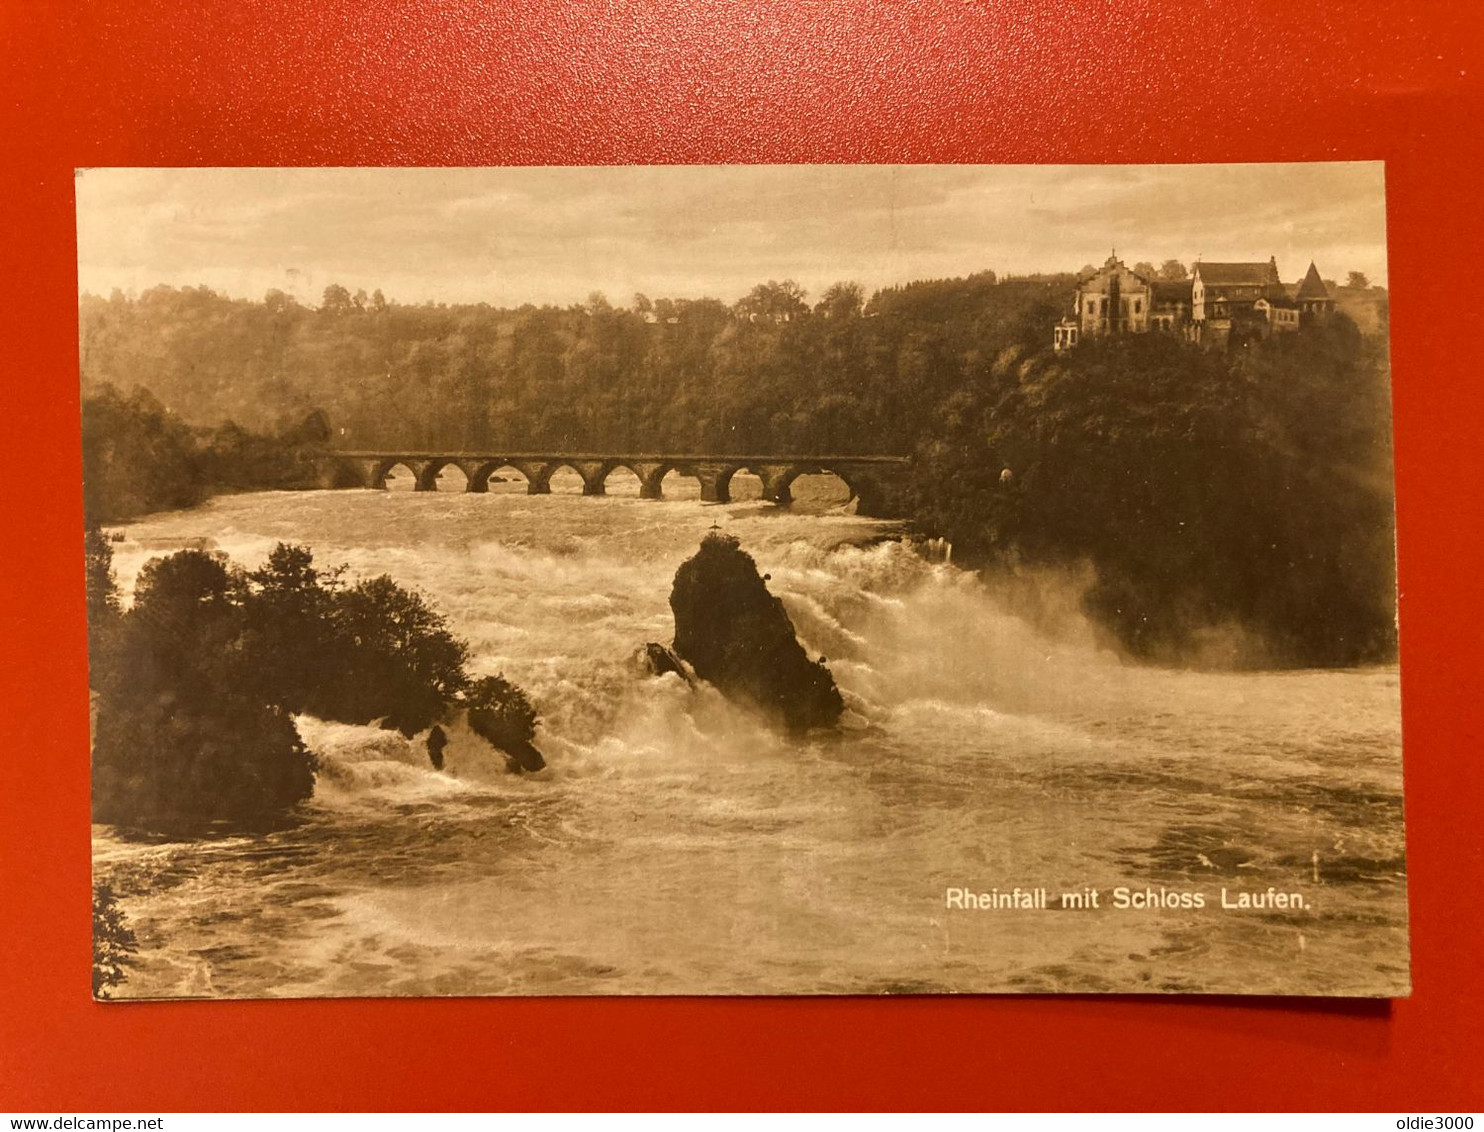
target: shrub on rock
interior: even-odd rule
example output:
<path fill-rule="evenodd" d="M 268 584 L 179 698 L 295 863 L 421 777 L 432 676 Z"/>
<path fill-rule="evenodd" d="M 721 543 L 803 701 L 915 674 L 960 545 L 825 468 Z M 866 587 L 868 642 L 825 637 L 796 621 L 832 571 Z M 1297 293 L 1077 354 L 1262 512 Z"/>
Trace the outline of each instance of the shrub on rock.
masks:
<path fill-rule="evenodd" d="M 539 771 L 545 766 L 545 759 L 533 744 L 537 714 L 524 692 L 502 676 L 490 676 L 473 681 L 464 694 L 469 728 L 505 754 L 512 770 Z"/>
<path fill-rule="evenodd" d="M 469 652 L 465 643 L 450 632 L 442 615 L 419 595 L 399 586 L 387 575 L 361 582 L 334 596 L 327 625 L 329 661 L 304 705 L 311 714 L 352 723 L 364 723 L 379 717 L 408 738 L 435 723 L 468 680 L 463 668 Z"/>

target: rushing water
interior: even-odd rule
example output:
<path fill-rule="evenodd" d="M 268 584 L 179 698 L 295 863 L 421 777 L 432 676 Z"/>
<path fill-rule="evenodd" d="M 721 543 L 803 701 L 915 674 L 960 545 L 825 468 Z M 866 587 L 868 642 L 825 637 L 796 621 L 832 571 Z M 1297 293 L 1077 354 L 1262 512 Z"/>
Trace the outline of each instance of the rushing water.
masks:
<path fill-rule="evenodd" d="M 589 993 L 806 993 L 981 991 L 1170 991 L 1353 994 L 1404 993 L 1408 981 L 1398 686 L 1395 670 L 1221 674 L 1136 667 L 1092 646 L 1089 634 L 1039 635 L 975 577 L 881 537 L 891 528 L 820 501 L 786 514 L 756 502 L 713 507 L 685 499 L 530 497 L 499 483 L 489 495 L 349 491 L 237 496 L 128 526 L 114 554 L 124 592 L 148 558 L 185 546 L 210 546 L 253 566 L 280 540 L 298 542 L 361 576 L 384 572 L 427 593 L 471 645 L 476 673 L 501 671 L 526 688 L 541 711 L 546 772 L 515 777 L 480 740 L 455 732 L 443 773 L 432 770 L 422 743 L 376 729 L 300 720 L 302 734 L 323 760 L 314 795 L 295 824 L 277 833 L 179 842 L 134 842 L 103 826 L 94 829 L 96 876 L 117 890 L 141 949 L 117 997 Z M 850 708 L 840 734 L 798 740 L 780 736 L 710 689 L 643 675 L 632 659 L 638 645 L 671 638 L 668 592 L 675 569 L 714 523 L 738 536 L 782 598 L 811 656 L 825 654 Z M 1045 887 L 1050 909 L 949 909 L 947 889 L 1007 889 Z M 1115 909 L 1113 891 L 1203 893 L 1204 908 Z M 1305 908 L 1223 909 L 1219 901 L 1273 888 L 1302 898 Z M 1098 889 L 1098 909 L 1060 910 L 1059 893 Z"/>

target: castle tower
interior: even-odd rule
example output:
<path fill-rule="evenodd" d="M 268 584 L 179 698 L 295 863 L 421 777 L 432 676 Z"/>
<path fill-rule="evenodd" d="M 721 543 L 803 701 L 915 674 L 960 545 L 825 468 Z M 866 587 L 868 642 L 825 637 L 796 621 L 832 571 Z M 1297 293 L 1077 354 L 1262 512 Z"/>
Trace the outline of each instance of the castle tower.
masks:
<path fill-rule="evenodd" d="M 1335 299 L 1319 274 L 1312 260 L 1295 296 L 1302 316 L 1306 321 L 1322 321 L 1334 312 L 1335 306 Z"/>

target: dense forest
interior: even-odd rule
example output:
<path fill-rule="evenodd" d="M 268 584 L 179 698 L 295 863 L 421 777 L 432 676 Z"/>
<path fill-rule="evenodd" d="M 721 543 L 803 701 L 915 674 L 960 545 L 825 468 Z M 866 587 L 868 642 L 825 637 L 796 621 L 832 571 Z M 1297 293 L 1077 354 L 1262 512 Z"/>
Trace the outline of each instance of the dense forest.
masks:
<path fill-rule="evenodd" d="M 301 420 L 263 433 L 247 430 L 230 421 L 215 427 L 191 426 L 141 386 L 125 395 L 109 384 L 83 397 L 82 420 L 84 509 L 88 524 L 119 522 L 153 511 L 191 507 L 215 492 L 300 488 L 314 483 L 313 457 L 329 440 L 330 428 L 321 413 L 311 412 Z"/>
<path fill-rule="evenodd" d="M 1070 281 L 1002 283 L 989 273 L 964 280 L 918 284 L 879 293 L 867 303 L 859 286 L 832 286 L 812 308 L 791 282 L 763 284 L 731 308 L 715 300 L 635 300 L 621 309 L 595 294 L 585 305 L 563 308 L 401 305 L 329 288 L 318 310 L 274 292 L 262 303 L 233 300 L 204 289 L 155 288 L 133 299 L 84 297 L 81 306 L 81 359 L 84 390 L 144 388 L 193 425 L 223 423 L 269 432 L 292 426 L 316 409 L 326 414 L 340 447 L 404 446 L 473 449 L 515 445 L 639 451 L 907 453 L 930 424 L 931 407 L 957 384 L 964 370 L 1009 344 L 1040 345 L 1066 302 Z"/>
<path fill-rule="evenodd" d="M 1134 655 L 1172 661 L 1193 660 L 1207 643 L 1220 642 L 1207 661 L 1264 665 L 1344 665 L 1390 658 L 1395 652 L 1395 586 L 1389 383 L 1384 342 L 1364 338 L 1343 314 L 1329 322 L 1227 351 L 1207 350 L 1159 333 L 1089 341 L 1064 355 L 1026 354 L 1013 347 L 940 406 L 937 430 L 918 449 L 914 514 L 921 526 L 950 534 L 958 553 L 1002 569 L 1092 563 L 1096 576 L 1082 598 L 1083 608 Z"/>
<path fill-rule="evenodd" d="M 903 454 L 914 456 L 910 515 L 924 532 L 952 539 L 959 561 L 998 570 L 1092 564 L 1083 607 L 1130 653 L 1151 659 L 1187 659 L 1199 641 L 1233 629 L 1248 640 L 1238 657 L 1246 663 L 1345 664 L 1389 658 L 1395 644 L 1389 386 L 1384 317 L 1367 319 L 1364 335 L 1343 312 L 1299 332 L 1210 350 L 1164 334 L 1089 341 L 1062 355 L 1050 351 L 1050 329 L 1070 304 L 1072 275 L 1002 280 L 987 272 L 961 279 L 916 282 L 866 295 L 856 284 L 834 284 L 814 302 L 792 282 L 760 284 L 739 302 L 634 298 L 622 308 L 597 295 L 571 308 L 405 305 L 331 286 L 316 309 L 273 291 L 260 303 L 230 299 L 204 288 L 154 288 L 135 298 L 84 296 L 80 309 L 84 404 L 157 414 L 140 426 L 135 450 L 148 452 L 161 430 L 195 430 L 195 450 L 233 449 L 239 487 L 293 479 L 293 457 L 250 460 L 241 453 L 303 453 L 322 436 L 337 447 L 527 448 L 738 453 Z M 110 418 L 85 441 L 92 461 L 125 426 Z"/>

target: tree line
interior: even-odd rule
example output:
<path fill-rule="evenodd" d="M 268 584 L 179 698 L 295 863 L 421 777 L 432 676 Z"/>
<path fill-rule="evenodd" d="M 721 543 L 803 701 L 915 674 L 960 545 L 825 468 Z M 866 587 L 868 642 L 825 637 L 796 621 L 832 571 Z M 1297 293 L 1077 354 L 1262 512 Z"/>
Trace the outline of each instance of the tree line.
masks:
<path fill-rule="evenodd" d="M 315 309 L 274 291 L 260 303 L 231 299 L 202 288 L 155 288 L 135 298 L 84 296 L 81 306 L 83 391 L 127 402 L 146 387 L 174 412 L 141 426 L 147 436 L 168 425 L 271 438 L 301 452 L 316 428 L 335 446 L 476 449 L 535 446 L 578 449 L 914 455 L 911 516 L 924 533 L 951 538 L 960 560 L 991 568 L 1091 563 L 1095 577 L 1083 602 L 1090 615 L 1135 656 L 1177 659 L 1204 635 L 1234 627 L 1262 644 L 1247 653 L 1255 663 L 1346 664 L 1388 658 L 1395 644 L 1389 379 L 1384 331 L 1363 336 L 1343 314 L 1292 333 L 1214 351 L 1162 333 L 1088 341 L 1061 355 L 1050 350 L 1050 329 L 1071 303 L 1073 275 L 1002 279 L 987 271 L 967 278 L 913 282 L 869 295 L 852 283 L 832 285 L 815 301 L 790 281 L 762 283 L 737 303 L 640 297 L 619 308 L 599 294 L 572 306 L 405 305 L 332 286 Z M 120 424 L 101 423 L 84 443 L 92 460 Z M 258 468 L 261 481 L 290 466 L 277 458 Z M 1171 260 L 1157 274 L 1176 278 L 1184 266 Z"/>
<path fill-rule="evenodd" d="M 131 519 L 150 512 L 191 507 L 216 492 L 302 488 L 314 483 L 314 457 L 330 439 L 330 428 L 322 413 L 311 412 L 296 422 L 279 424 L 270 431 L 250 431 L 229 420 L 214 427 L 193 426 L 140 385 L 125 393 L 107 384 L 84 395 L 82 405 L 83 483 L 84 512 L 88 524 L 112 523 Z"/>
<path fill-rule="evenodd" d="M 762 284 L 731 307 L 715 299 L 673 300 L 635 296 L 630 307 L 615 307 L 600 295 L 571 307 L 399 304 L 330 287 L 316 309 L 274 291 L 260 303 L 231 299 L 204 288 L 152 288 L 136 298 L 84 296 L 80 305 L 83 391 L 146 389 L 191 425 L 214 426 L 228 420 L 245 429 L 271 433 L 293 426 L 316 409 L 326 414 L 338 446 L 481 449 L 515 445 L 614 451 L 906 453 L 929 422 L 930 405 L 956 382 L 961 360 L 1000 346 L 1006 335 L 1029 346 L 1043 339 L 1069 295 L 1069 279 L 999 284 L 987 273 L 967 279 L 889 289 L 868 298 L 852 283 L 829 288 L 812 307 L 792 282 Z"/>

